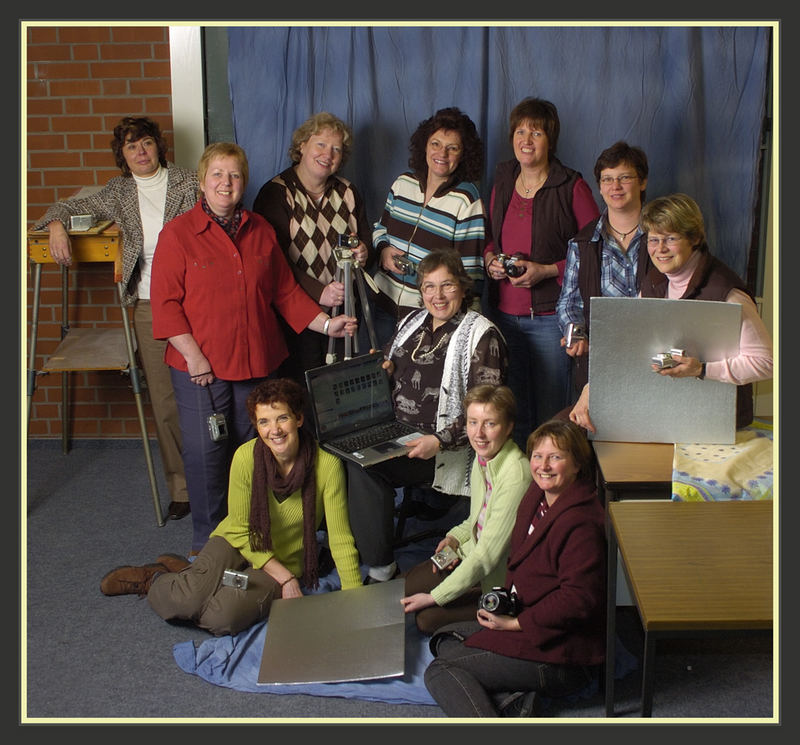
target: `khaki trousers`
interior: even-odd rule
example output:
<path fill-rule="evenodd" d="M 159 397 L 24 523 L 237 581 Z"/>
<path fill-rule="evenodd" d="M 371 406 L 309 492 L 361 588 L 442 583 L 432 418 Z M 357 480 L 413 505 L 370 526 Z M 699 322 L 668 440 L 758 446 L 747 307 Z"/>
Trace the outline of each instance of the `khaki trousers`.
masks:
<path fill-rule="evenodd" d="M 180 428 L 177 408 L 168 365 L 163 361 L 167 341 L 153 339 L 152 326 L 152 314 L 150 300 L 140 300 L 135 302 L 133 319 L 139 355 L 142 365 L 151 403 L 164 473 L 171 500 L 175 502 L 188 502 L 189 500 L 182 457 Z"/>
<path fill-rule="evenodd" d="M 190 621 L 215 635 L 234 635 L 267 617 L 273 599 L 281 598 L 281 588 L 264 570 L 252 568 L 239 552 L 220 536 L 212 536 L 189 567 L 177 573 L 168 572 L 156 576 L 147 595 L 148 602 L 156 613 L 165 620 L 177 620 Z M 248 587 L 243 589 L 222 585 L 222 576 L 225 569 L 242 571 L 248 575 Z"/>

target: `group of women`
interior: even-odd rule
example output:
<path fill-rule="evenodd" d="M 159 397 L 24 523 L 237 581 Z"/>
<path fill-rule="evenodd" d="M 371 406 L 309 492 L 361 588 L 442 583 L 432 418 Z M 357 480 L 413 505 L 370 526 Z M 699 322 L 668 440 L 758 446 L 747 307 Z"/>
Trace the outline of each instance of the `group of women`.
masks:
<path fill-rule="evenodd" d="M 68 215 L 83 211 L 119 222 L 124 233 L 126 299 L 136 305 L 137 332 L 170 484 L 170 516 L 181 518 L 191 504 L 194 562 L 166 553 L 149 565 L 117 567 L 100 582 L 104 594 L 144 593 L 162 618 L 188 620 L 216 634 L 234 633 L 267 616 L 272 598 L 299 596 L 318 582 L 320 552 L 315 531 L 325 525 L 343 590 L 362 584 L 359 563 L 368 565 L 364 583 L 387 581 L 400 573 L 393 555 L 395 489 L 413 484 L 469 500 L 469 517 L 450 528 L 435 550 L 451 549 L 455 558 L 445 569 L 428 560 L 407 572 L 404 608 L 436 643 L 425 683 L 445 712 L 458 717 L 532 713 L 531 694 L 564 695 L 584 687 L 603 658 L 604 519 L 592 476 L 588 378 L 590 298 L 601 295 L 712 299 L 743 304 L 742 343 L 738 357 L 713 362 L 684 357 L 664 375 L 706 377 L 739 385 L 739 427 L 752 420 L 752 382 L 772 375 L 771 341 L 741 280 L 709 252 L 699 208 L 687 195 L 672 195 L 644 204 L 649 167 L 643 150 L 618 141 L 599 156 L 593 172 L 605 205 L 601 215 L 584 178 L 555 157 L 560 125 L 555 105 L 532 97 L 516 106 L 510 116 L 509 139 L 515 158 L 497 166 L 487 211 L 475 185 L 483 166 L 483 149 L 473 121 L 456 108 L 442 109 L 421 123 L 411 138 L 409 169 L 393 182 L 379 220 L 370 226 L 356 186 L 337 173 L 353 148 L 350 127 L 327 112 L 314 115 L 295 131 L 289 153 L 293 164 L 262 186 L 251 211 L 241 205 L 249 174 L 246 154 L 234 143 L 211 143 L 201 157 L 196 176 L 167 163 L 159 127 L 146 118 L 127 118 L 116 128 L 113 147 L 123 174 L 88 200 L 67 200 L 51 207 L 40 226 L 49 225 L 53 258 L 69 265 Z M 357 264 L 374 275 L 378 293 L 371 304 L 398 417 L 423 429 L 404 457 L 367 469 L 343 464 L 319 448 L 308 433 L 303 372 L 324 363 L 330 345 L 363 330 L 362 312 L 336 313 L 345 299 L 335 251 L 344 236 Z M 477 605 L 483 594 L 500 585 L 514 598 L 513 611 L 498 614 Z M 225 568 L 241 570 L 250 578 L 246 591 L 220 583 Z M 583 326 L 585 335 L 566 346 L 567 325 Z M 167 441 L 182 455 L 170 459 Z"/>

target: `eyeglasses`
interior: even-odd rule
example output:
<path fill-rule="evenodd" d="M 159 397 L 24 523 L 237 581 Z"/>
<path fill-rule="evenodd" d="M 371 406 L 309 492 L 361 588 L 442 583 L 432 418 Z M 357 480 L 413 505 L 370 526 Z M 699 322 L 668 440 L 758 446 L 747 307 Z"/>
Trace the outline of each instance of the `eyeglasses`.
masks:
<path fill-rule="evenodd" d="M 647 240 L 648 248 L 658 248 L 663 243 L 669 248 L 673 248 L 677 246 L 679 242 L 683 239 L 683 236 L 677 235 L 670 235 L 663 238 L 659 238 L 654 236 L 649 236 Z"/>
<path fill-rule="evenodd" d="M 624 174 L 617 177 L 603 176 L 600 179 L 600 184 L 604 186 L 609 186 L 616 182 L 625 185 L 630 183 L 633 181 L 638 179 L 638 175 Z"/>
<path fill-rule="evenodd" d="M 439 291 L 447 295 L 451 295 L 457 292 L 459 288 L 458 284 L 450 281 L 446 281 L 438 285 L 431 283 L 424 283 L 420 288 L 421 294 L 428 296 L 436 294 Z"/>

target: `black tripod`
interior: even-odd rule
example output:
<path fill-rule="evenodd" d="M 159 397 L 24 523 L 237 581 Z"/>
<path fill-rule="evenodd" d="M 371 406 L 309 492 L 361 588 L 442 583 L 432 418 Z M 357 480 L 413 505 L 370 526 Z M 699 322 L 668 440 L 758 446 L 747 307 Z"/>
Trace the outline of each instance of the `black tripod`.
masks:
<path fill-rule="evenodd" d="M 350 248 L 341 244 L 349 240 L 349 236 L 340 236 L 340 245 L 334 248 L 337 264 L 334 281 L 342 282 L 344 286 L 344 315 L 354 316 L 353 276 L 358 291 L 364 319 L 367 326 L 371 348 L 378 349 L 378 344 L 373 323 L 369 301 L 365 282 L 369 281 L 374 290 L 378 291 L 371 278 L 366 274 Z M 351 359 L 353 350 L 359 355 L 358 336 L 352 337 L 345 335 L 344 340 L 344 360 Z M 326 365 L 338 361 L 335 346 L 336 338 L 330 337 L 328 343 L 328 349 L 326 357 Z M 337 305 L 332 310 L 332 318 L 340 313 L 341 306 Z"/>

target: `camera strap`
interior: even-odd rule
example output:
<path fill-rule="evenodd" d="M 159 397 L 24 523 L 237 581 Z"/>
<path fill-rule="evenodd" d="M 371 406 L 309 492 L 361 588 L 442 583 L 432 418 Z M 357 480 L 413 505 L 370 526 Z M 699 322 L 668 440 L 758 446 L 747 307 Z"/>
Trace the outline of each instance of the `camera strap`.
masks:
<path fill-rule="evenodd" d="M 216 408 L 211 390 L 210 384 L 204 387 L 206 389 L 208 393 L 212 411 L 212 413 L 216 413 Z"/>

